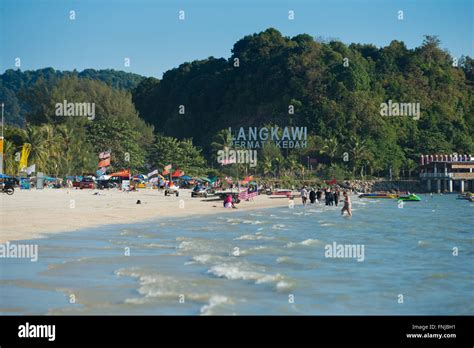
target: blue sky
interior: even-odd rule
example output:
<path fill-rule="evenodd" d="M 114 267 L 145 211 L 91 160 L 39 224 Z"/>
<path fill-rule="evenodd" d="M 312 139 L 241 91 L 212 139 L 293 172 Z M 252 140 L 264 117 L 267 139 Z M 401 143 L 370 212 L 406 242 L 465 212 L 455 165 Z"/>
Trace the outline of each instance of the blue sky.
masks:
<path fill-rule="evenodd" d="M 210 57 L 229 57 L 234 43 L 243 36 L 274 27 L 287 37 L 302 33 L 329 38 L 337 38 L 346 43 L 358 42 L 386 46 L 392 39 L 403 40 L 410 49 L 421 44 L 424 34 L 438 35 L 442 42 L 442 47 L 447 49 L 456 57 L 463 55 L 473 56 L 473 0 L 294 0 L 290 1 L 276 0 L 0 0 L 0 74 L 14 66 L 16 56 L 21 59 L 21 70 L 26 70 L 49 67 L 61 70 L 82 70 L 86 68 L 104 69 L 109 68 L 133 72 L 148 76 L 161 77 L 164 72 L 184 62 Z M 186 19 L 182 22 L 177 18 L 180 10 L 185 10 Z M 404 10 L 404 21 L 399 21 L 396 15 L 399 10 Z M 288 20 L 288 10 L 295 10 L 295 17 L 293 21 Z M 76 18 L 73 22 L 69 18 L 69 10 L 76 11 Z M 131 58 L 131 67 L 124 67 L 124 58 Z"/>

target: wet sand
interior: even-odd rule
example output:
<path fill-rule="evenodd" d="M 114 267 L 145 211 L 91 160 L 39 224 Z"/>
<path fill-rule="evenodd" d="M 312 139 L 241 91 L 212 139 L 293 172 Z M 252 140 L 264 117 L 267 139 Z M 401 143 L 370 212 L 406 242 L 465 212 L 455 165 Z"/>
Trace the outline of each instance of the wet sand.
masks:
<path fill-rule="evenodd" d="M 0 195 L 0 242 L 40 238 L 46 234 L 73 231 L 89 227 L 97 227 L 102 225 L 140 222 L 156 218 L 167 217 L 183 217 L 216 213 L 232 214 L 236 209 L 223 209 L 222 201 L 200 198 L 191 198 L 191 190 L 180 190 L 180 197 L 172 196 L 165 197 L 162 191 L 147 189 L 143 189 L 136 192 L 121 192 L 117 190 L 108 190 L 98 191 L 94 190 L 57 189 L 33 190 L 28 191 L 16 190 L 13 196 Z M 288 200 L 284 198 L 270 198 L 266 195 L 259 195 L 252 201 L 244 201 L 237 205 L 238 210 L 258 209 L 288 205 Z M 295 200 L 295 204 L 301 204 L 299 200 Z M 136 204 L 137 200 L 141 200 L 141 204 Z M 93 195 L 97 191 L 100 195 Z"/>

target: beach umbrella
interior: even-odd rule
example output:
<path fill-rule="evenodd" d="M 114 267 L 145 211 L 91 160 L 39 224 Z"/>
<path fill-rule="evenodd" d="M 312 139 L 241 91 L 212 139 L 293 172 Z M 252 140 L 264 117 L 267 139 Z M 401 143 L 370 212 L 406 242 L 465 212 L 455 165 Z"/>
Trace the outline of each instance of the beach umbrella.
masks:
<path fill-rule="evenodd" d="M 210 183 L 212 182 L 207 178 L 202 177 L 200 178 L 199 179 L 199 180 L 204 181 Z"/>
<path fill-rule="evenodd" d="M 182 178 L 180 179 L 187 180 L 191 180 L 192 178 L 186 175 L 184 175 L 180 177 Z"/>

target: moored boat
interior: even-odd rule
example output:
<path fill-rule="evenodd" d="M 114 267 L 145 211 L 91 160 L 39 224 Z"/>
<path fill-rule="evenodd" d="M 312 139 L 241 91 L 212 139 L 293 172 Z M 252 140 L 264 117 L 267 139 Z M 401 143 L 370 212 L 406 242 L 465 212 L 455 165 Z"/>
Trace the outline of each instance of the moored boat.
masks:
<path fill-rule="evenodd" d="M 459 194 L 457 198 L 457 199 L 461 199 L 470 200 L 474 198 L 474 193 L 466 192 L 468 193 Z"/>
<path fill-rule="evenodd" d="M 269 198 L 288 198 L 294 195 L 291 189 L 277 189 L 273 191 L 270 193 Z"/>
<path fill-rule="evenodd" d="M 359 198 L 369 198 L 386 199 L 393 199 L 397 198 L 397 196 L 396 194 L 386 193 L 366 193 L 359 195 Z"/>
<path fill-rule="evenodd" d="M 402 195 L 398 196 L 398 200 L 403 201 L 421 201 L 421 199 L 418 195 L 414 194 L 408 194 L 406 195 Z"/>

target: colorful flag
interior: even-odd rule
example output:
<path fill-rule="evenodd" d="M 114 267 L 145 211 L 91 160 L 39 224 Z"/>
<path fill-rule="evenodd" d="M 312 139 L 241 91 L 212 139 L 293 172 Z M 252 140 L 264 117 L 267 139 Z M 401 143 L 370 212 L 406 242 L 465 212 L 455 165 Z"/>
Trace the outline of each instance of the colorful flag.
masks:
<path fill-rule="evenodd" d="M 150 178 L 155 175 L 159 174 L 159 171 L 156 169 L 146 175 L 149 177 Z"/>
<path fill-rule="evenodd" d="M 21 155 L 19 163 L 19 167 L 20 171 L 24 171 L 27 167 L 27 163 L 29 155 L 31 150 L 31 145 L 28 143 L 24 143 L 26 144 L 23 144 Z"/>
<path fill-rule="evenodd" d="M 110 166 L 110 158 L 105 159 L 102 160 L 98 163 L 98 167 L 105 167 Z"/>
<path fill-rule="evenodd" d="M 110 158 L 111 152 L 109 151 L 103 151 L 105 152 L 101 152 L 99 155 L 99 159 L 105 160 L 104 159 Z"/>
<path fill-rule="evenodd" d="M 249 194 L 248 190 L 246 190 L 241 192 L 240 192 L 238 196 L 239 199 L 242 200 L 248 201 L 254 198 L 258 195 L 258 193 L 257 191 L 251 192 Z"/>
<path fill-rule="evenodd" d="M 172 177 L 180 177 L 184 175 L 184 172 L 178 169 L 174 171 L 172 175 Z"/>
<path fill-rule="evenodd" d="M 36 171 L 36 167 L 35 164 L 32 165 L 26 168 L 26 171 L 28 175 L 29 175 Z"/>
<path fill-rule="evenodd" d="M 172 165 L 170 164 L 166 166 L 165 166 L 163 171 L 162 173 L 163 175 L 167 175 L 169 174 L 172 167 Z"/>
<path fill-rule="evenodd" d="M 0 136 L 0 174 L 3 174 L 3 148 L 4 138 Z"/>

